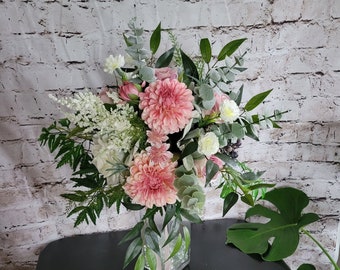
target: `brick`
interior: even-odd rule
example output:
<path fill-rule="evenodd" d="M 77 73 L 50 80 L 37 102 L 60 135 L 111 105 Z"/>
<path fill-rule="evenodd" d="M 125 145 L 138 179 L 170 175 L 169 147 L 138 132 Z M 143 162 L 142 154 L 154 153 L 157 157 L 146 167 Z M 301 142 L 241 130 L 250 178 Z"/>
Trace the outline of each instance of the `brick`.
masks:
<path fill-rule="evenodd" d="M 0 158 L 1 156 L 0 163 L 0 168 L 8 169 L 13 167 L 19 164 L 22 156 L 21 151 L 21 143 L 19 142 L 0 142 Z"/>
<path fill-rule="evenodd" d="M 216 4 L 210 6 L 211 12 L 211 23 L 214 27 L 227 26 L 253 25 L 261 25 L 266 24 L 270 22 L 270 16 L 267 5 L 268 5 L 268 2 L 264 1 L 235 2 L 227 3 L 219 0 Z M 239 12 L 234 12 L 235 9 Z"/>
<path fill-rule="evenodd" d="M 340 18 L 340 5 L 339 1 L 333 1 L 333 3 L 331 5 L 331 11 L 330 11 L 332 19 L 333 18 Z"/>
<path fill-rule="evenodd" d="M 278 22 L 295 21 L 299 19 L 301 15 L 301 11 L 304 0 L 297 0 L 299 1 L 293 0 L 275 0 L 277 1 L 273 1 L 272 10 L 272 19 L 274 22 Z M 283 12 L 283 10 L 289 10 L 289 12 Z"/>
<path fill-rule="evenodd" d="M 310 0 L 308 1 L 304 1 L 303 4 L 301 14 L 301 19 L 304 20 L 311 20 L 315 21 L 324 20 L 328 18 L 329 18 L 330 10 L 331 6 L 333 5 L 332 0 L 326 0 L 322 2 L 321 2 L 317 0 Z"/>
<path fill-rule="evenodd" d="M 3 244 L 3 248 L 17 247 L 19 243 L 21 247 L 28 246 L 26 247 L 32 246 L 38 243 L 43 241 L 47 242 L 58 238 L 58 235 L 54 224 L 49 225 L 43 224 L 39 224 L 41 225 L 33 227 L 31 226 L 27 226 L 23 228 L 18 229 L 5 232 L 0 232 L 0 239 Z"/>
<path fill-rule="evenodd" d="M 318 24 L 309 24 L 298 23 L 285 25 L 278 32 L 276 36 L 274 36 L 273 43 L 275 47 L 280 49 L 295 48 L 314 48 L 323 47 L 327 45 L 326 41 L 328 37 L 324 27 Z"/>

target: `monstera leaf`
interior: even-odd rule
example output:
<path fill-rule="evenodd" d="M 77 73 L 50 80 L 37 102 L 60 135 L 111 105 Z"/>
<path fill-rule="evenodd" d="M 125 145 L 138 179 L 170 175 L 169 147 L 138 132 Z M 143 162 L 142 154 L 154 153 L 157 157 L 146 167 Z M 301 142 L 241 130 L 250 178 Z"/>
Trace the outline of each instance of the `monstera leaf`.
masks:
<path fill-rule="evenodd" d="M 260 254 L 264 260 L 271 261 L 277 261 L 292 255 L 295 251 L 299 242 L 299 232 L 301 228 L 320 219 L 317 215 L 313 213 L 302 214 L 302 210 L 308 205 L 309 199 L 306 194 L 299 190 L 290 187 L 274 189 L 266 193 L 264 200 L 273 204 L 276 208 L 275 210 L 258 204 L 248 210 L 246 214 L 246 218 L 253 216 L 262 216 L 270 220 L 266 223 L 247 223 L 235 224 L 228 229 L 227 234 L 227 243 L 233 244 L 243 252 L 248 254 L 255 253 Z"/>

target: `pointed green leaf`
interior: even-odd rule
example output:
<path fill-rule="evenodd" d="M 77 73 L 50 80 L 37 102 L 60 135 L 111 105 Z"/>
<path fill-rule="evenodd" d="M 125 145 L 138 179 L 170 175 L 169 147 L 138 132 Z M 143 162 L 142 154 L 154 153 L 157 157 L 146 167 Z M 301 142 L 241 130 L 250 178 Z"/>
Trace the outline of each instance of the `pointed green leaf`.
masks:
<path fill-rule="evenodd" d="M 159 23 L 157 27 L 152 34 L 150 40 L 150 49 L 153 55 L 154 54 L 155 54 L 158 49 L 159 45 L 160 45 L 161 37 L 161 23 Z"/>
<path fill-rule="evenodd" d="M 141 253 L 138 258 L 135 265 L 134 270 L 144 270 L 145 266 L 145 260 L 144 255 L 145 254 Z"/>
<path fill-rule="evenodd" d="M 147 246 L 152 249 L 152 250 L 158 254 L 160 254 L 160 250 L 158 237 L 157 235 L 151 228 L 147 227 L 145 230 L 145 241 Z"/>
<path fill-rule="evenodd" d="M 194 153 L 197 149 L 198 148 L 198 144 L 197 141 L 193 141 L 191 142 L 185 146 L 185 147 L 181 155 L 181 158 L 183 158 Z"/>
<path fill-rule="evenodd" d="M 200 40 L 200 49 L 203 60 L 207 63 L 209 63 L 211 59 L 211 55 L 212 55 L 210 42 L 208 38 L 204 38 Z"/>
<path fill-rule="evenodd" d="M 169 204 L 167 205 L 166 206 L 166 210 L 164 219 L 162 227 L 163 230 L 167 224 L 168 224 L 175 214 L 176 212 L 176 205 L 173 205 Z"/>
<path fill-rule="evenodd" d="M 274 89 L 270 89 L 270 90 L 260 93 L 252 97 L 247 103 L 244 108 L 246 111 L 250 111 L 257 107 L 271 92 Z"/>
<path fill-rule="evenodd" d="M 277 208 L 274 210 L 258 204 L 249 209 L 246 214 L 246 218 L 253 216 L 262 216 L 271 220 L 265 223 L 251 223 L 235 224 L 230 227 L 227 232 L 227 243 L 232 243 L 243 252 L 248 254 L 253 253 L 261 254 L 264 260 L 271 261 L 281 260 L 293 254 L 297 247 L 299 240 L 299 229 L 317 220 L 318 216 L 312 213 L 302 214 L 302 210 L 308 205 L 309 200 L 306 194 L 299 190 L 290 187 L 274 189 L 264 195 L 264 200 L 272 203 Z M 272 239 L 272 245 L 269 245 L 269 239 Z"/>
<path fill-rule="evenodd" d="M 172 48 L 162 54 L 157 60 L 155 64 L 155 67 L 158 68 L 167 67 L 171 62 L 174 54 L 175 48 L 176 47 L 172 47 Z"/>
<path fill-rule="evenodd" d="M 227 214 L 230 209 L 235 205 L 238 200 L 238 194 L 234 192 L 231 192 L 225 197 L 224 201 L 223 208 L 223 217 Z"/>
<path fill-rule="evenodd" d="M 143 222 L 138 222 L 126 235 L 122 238 L 118 244 L 119 245 L 123 243 L 131 240 L 134 239 L 139 236 L 144 224 Z"/>
<path fill-rule="evenodd" d="M 217 58 L 218 60 L 219 61 L 224 60 L 228 55 L 228 57 L 232 55 L 246 39 L 244 38 L 242 39 L 240 39 L 234 40 L 225 45 L 220 52 Z"/>
<path fill-rule="evenodd" d="M 205 185 L 206 187 L 217 173 L 219 170 L 219 166 L 211 160 L 208 160 L 206 164 L 206 181 Z"/>
<path fill-rule="evenodd" d="M 183 231 L 185 244 L 185 251 L 186 253 L 189 249 L 191 241 L 191 237 L 189 229 L 184 225 L 183 227 Z M 190 223 L 189 226 L 191 226 Z"/>
<path fill-rule="evenodd" d="M 142 244 L 143 246 L 142 240 L 141 238 L 137 238 L 133 240 L 128 247 L 125 255 L 124 264 L 123 268 L 126 268 L 127 265 L 142 252 Z"/>
<path fill-rule="evenodd" d="M 196 66 L 189 56 L 188 56 L 181 50 L 180 49 L 182 61 L 184 72 L 185 75 L 188 81 L 185 83 L 189 84 L 193 79 L 197 79 L 198 81 L 198 72 Z"/>
<path fill-rule="evenodd" d="M 151 249 L 147 247 L 145 252 L 146 256 L 147 263 L 150 270 L 156 270 L 157 264 L 157 259 L 155 254 Z"/>
<path fill-rule="evenodd" d="M 180 250 L 182 246 L 182 237 L 180 233 L 177 237 L 175 244 L 171 253 L 167 259 L 168 260 L 177 254 Z"/>

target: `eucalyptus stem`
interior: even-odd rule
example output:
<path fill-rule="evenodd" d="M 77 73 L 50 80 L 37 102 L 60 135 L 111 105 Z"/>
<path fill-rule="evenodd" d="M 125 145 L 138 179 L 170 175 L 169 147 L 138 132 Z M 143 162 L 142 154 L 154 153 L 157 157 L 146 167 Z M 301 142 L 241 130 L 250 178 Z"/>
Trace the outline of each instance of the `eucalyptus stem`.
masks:
<path fill-rule="evenodd" d="M 317 245 L 328 258 L 334 267 L 335 270 L 340 270 L 340 268 L 329 254 L 326 250 L 321 244 L 321 243 L 314 238 L 310 233 L 310 232 L 302 228 L 301 231 L 310 238 L 311 238 L 313 242 Z"/>

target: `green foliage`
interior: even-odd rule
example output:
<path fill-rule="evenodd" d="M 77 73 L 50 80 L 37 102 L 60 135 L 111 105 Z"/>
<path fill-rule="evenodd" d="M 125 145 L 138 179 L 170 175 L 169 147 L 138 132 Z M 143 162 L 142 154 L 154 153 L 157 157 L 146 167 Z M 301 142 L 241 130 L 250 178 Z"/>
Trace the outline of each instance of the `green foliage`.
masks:
<path fill-rule="evenodd" d="M 271 261 L 275 261 L 283 259 L 293 254 L 297 247 L 299 240 L 299 230 L 305 226 L 318 220 L 318 216 L 313 213 L 302 214 L 302 210 L 308 205 L 309 200 L 306 194 L 299 190 L 290 187 L 274 189 L 266 193 L 264 199 L 274 205 L 277 209 L 272 209 L 258 204 L 249 209 L 246 214 L 246 219 L 256 215 L 271 219 L 266 223 L 249 223 L 235 224 L 230 227 L 227 232 L 227 243 L 231 243 L 247 254 L 254 253 L 260 254 L 264 260 Z M 270 239 L 273 239 L 272 245 L 268 244 Z"/>
<path fill-rule="evenodd" d="M 246 39 L 244 38 L 245 39 L 240 39 L 234 40 L 225 45 L 222 49 L 217 57 L 218 61 L 224 60 L 227 56 L 231 56 L 239 47 Z"/>
<path fill-rule="evenodd" d="M 257 107 L 271 92 L 272 90 L 272 89 L 258 94 L 252 97 L 247 103 L 244 108 L 246 111 L 250 111 Z"/>
<path fill-rule="evenodd" d="M 159 23 L 157 27 L 152 34 L 150 40 L 150 49 L 153 55 L 154 54 L 157 52 L 157 51 L 160 44 L 161 38 L 161 23 Z"/>
<path fill-rule="evenodd" d="M 211 47 L 209 39 L 205 38 L 200 40 L 200 49 L 203 60 L 208 64 L 210 62 L 212 54 L 211 49 Z"/>

